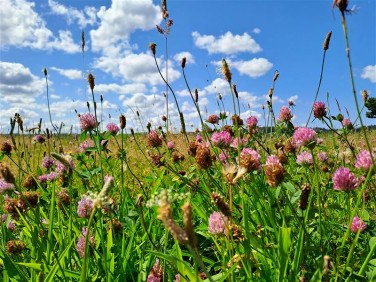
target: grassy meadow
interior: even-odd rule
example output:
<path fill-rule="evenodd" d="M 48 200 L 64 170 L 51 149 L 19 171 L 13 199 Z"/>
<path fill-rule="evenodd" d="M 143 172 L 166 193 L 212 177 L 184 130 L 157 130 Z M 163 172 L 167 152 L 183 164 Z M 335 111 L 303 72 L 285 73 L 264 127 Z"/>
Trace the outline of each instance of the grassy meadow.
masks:
<path fill-rule="evenodd" d="M 187 84 L 193 103 L 199 112 L 202 129 L 188 133 L 173 90 L 168 83 L 170 99 L 175 101 L 179 114 L 181 133 L 171 133 L 167 115 L 160 118 L 165 126 L 156 127 L 152 124 L 144 124 L 145 132 L 139 133 L 128 127 L 125 116 L 121 115 L 118 123 L 98 124 L 97 104 L 94 78 L 90 73 L 87 81 L 91 92 L 87 112 L 76 114 L 81 128 L 80 134 L 59 134 L 59 128 L 48 121 L 45 128 L 41 124 L 32 132 L 26 132 L 21 115 L 11 117 L 11 133 L 0 136 L 0 254 L 0 281 L 376 281 L 376 178 L 375 173 L 376 131 L 364 128 L 361 113 L 368 92 L 359 103 L 353 91 L 358 112 L 356 120 L 351 121 L 341 109 L 312 97 L 312 111 L 306 125 L 315 118 L 328 132 L 317 134 L 313 128 L 294 126 L 292 122 L 294 103 L 288 104 L 275 113 L 272 101 L 274 87 L 278 82 L 278 71 L 272 76 L 268 102 L 263 109 L 267 120 L 264 125 L 253 116 L 241 120 L 238 94 L 227 62 L 223 58 L 221 70 L 232 92 L 233 109 L 227 113 L 220 107 L 220 116 L 213 114 L 204 119 L 199 111 L 198 96 Z M 341 14 L 347 43 L 345 1 L 336 1 Z M 329 47 L 330 33 L 322 46 L 324 54 Z M 152 42 L 150 48 L 155 57 L 157 47 Z M 349 67 L 352 81 L 351 59 L 348 52 Z M 185 59 L 182 59 L 182 71 L 184 75 Z M 221 106 L 221 96 L 216 99 Z"/>

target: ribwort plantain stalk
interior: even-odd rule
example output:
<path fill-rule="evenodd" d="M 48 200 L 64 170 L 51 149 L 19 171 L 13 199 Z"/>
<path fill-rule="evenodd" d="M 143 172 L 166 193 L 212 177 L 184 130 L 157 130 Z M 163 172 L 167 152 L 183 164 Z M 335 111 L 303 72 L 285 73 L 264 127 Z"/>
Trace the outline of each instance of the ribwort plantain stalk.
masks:
<path fill-rule="evenodd" d="M 369 142 L 362 119 L 357 99 L 354 80 L 353 75 L 351 60 L 350 55 L 350 50 L 348 37 L 347 30 L 345 15 L 344 11 L 341 10 L 342 24 L 344 32 L 345 39 L 346 45 L 346 50 L 347 56 L 351 82 L 353 95 L 356 107 L 357 112 L 361 126 L 361 129 L 365 139 L 367 147 L 371 157 L 372 163 L 376 162 L 375 161 L 372 153 L 372 149 Z"/>
<path fill-rule="evenodd" d="M 180 117 L 182 113 L 181 111 L 175 94 L 169 83 L 168 83 L 161 72 L 161 71 L 158 64 L 155 53 L 153 54 L 155 63 L 157 67 L 159 73 L 161 77 L 164 82 L 168 87 L 173 95 L 177 109 Z M 189 140 L 186 132 L 184 130 L 184 134 L 186 141 L 187 146 L 189 144 Z"/>

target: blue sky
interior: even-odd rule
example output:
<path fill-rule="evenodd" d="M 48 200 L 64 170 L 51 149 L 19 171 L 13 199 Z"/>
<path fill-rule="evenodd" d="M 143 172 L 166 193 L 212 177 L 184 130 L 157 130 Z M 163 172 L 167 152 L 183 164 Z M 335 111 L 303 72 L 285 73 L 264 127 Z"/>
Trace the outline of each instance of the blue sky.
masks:
<path fill-rule="evenodd" d="M 45 83 L 42 68 L 47 67 L 50 91 L 52 119 L 56 123 L 65 122 L 67 131 L 72 124 L 78 131 L 78 121 L 74 109 L 81 113 L 86 112 L 86 97 L 90 98 L 85 77 L 90 71 L 96 78 L 96 100 L 102 93 L 104 100 L 102 117 L 104 125 L 110 121 L 117 122 L 119 113 L 127 115 L 128 125 L 140 130 L 141 126 L 134 115 L 137 110 L 142 114 L 143 122 L 151 121 L 153 126 L 161 125 L 161 117 L 165 112 L 164 85 L 158 74 L 148 44 L 154 41 L 157 45 L 157 57 L 161 67 L 165 70 L 165 39 L 155 28 L 156 24 L 164 26 L 159 1 L 146 0 L 80 1 L 45 0 L 36 1 L 18 0 L 0 0 L 0 62 L 0 132 L 7 132 L 9 128 L 9 118 L 16 112 L 21 113 L 27 126 L 32 127 L 43 117 L 44 126 L 49 127 Z M 199 90 L 199 103 L 204 115 L 218 113 L 217 100 L 218 93 L 222 94 L 227 111 L 233 111 L 228 87 L 218 69 L 218 64 L 223 57 L 228 61 L 240 96 L 242 117 L 254 115 L 264 124 L 261 105 L 266 103 L 266 96 L 272 84 L 274 71 L 278 70 L 280 74 L 275 87 L 274 105 L 276 113 L 292 99 L 296 105 L 294 109 L 294 124 L 301 125 L 306 122 L 318 83 L 323 52 L 322 46 L 326 35 L 329 31 L 333 32 L 325 64 L 324 75 L 318 101 L 325 101 L 328 91 L 331 113 L 338 114 L 335 98 L 339 101 L 343 114 L 347 108 L 353 121 L 356 117 L 345 50 L 345 43 L 339 11 L 333 9 L 331 0 L 309 1 L 221 1 L 207 0 L 187 1 L 175 0 L 166 2 L 169 14 L 174 23 L 168 36 L 168 57 L 169 79 L 188 123 L 194 130 L 199 124 L 197 114 L 188 94 L 181 72 L 180 61 L 183 56 L 187 57 L 186 73 L 191 88 Z M 349 8 L 353 8 L 355 12 L 347 17 L 351 53 L 356 89 L 359 101 L 362 106 L 361 91 L 367 89 L 372 97 L 376 97 L 376 5 L 374 0 L 350 1 Z M 173 125 L 180 129 L 176 107 L 170 94 L 170 114 Z M 86 48 L 84 58 L 81 51 L 81 30 L 85 30 Z M 364 118 L 366 124 L 375 124 L 374 120 Z M 321 125 L 316 121 L 309 126 Z"/>

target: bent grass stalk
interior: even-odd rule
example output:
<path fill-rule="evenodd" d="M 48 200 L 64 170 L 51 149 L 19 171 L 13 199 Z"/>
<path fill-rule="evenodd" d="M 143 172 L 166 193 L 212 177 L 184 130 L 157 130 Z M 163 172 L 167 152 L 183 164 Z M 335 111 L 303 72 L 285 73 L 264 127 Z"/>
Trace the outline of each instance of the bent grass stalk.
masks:
<path fill-rule="evenodd" d="M 173 90 L 170 85 L 166 80 L 161 72 L 157 61 L 156 56 L 157 55 L 153 54 L 155 63 L 157 67 L 159 73 L 161 77 L 164 82 L 168 87 L 173 95 L 177 109 L 180 117 L 182 114 L 182 113 L 179 106 L 178 102 L 176 98 L 176 96 Z M 184 137 L 185 135 L 187 145 L 189 144 L 189 140 L 186 131 L 184 131 Z"/>

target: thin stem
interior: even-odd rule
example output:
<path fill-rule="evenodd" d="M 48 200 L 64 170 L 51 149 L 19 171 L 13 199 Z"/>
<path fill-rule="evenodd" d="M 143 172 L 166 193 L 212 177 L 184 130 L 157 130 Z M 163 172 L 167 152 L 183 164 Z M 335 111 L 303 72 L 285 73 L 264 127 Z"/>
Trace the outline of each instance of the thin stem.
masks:
<path fill-rule="evenodd" d="M 180 108 L 177 101 L 176 96 L 173 90 L 169 84 L 163 76 L 159 67 L 158 63 L 156 59 L 156 56 L 154 55 L 155 64 L 156 64 L 158 71 L 161 77 L 170 90 L 173 95 L 177 108 L 179 115 L 179 116 L 183 113 L 180 110 Z M 187 145 L 189 142 L 189 140 L 186 132 L 184 130 L 184 136 L 185 134 Z"/>
<path fill-rule="evenodd" d="M 322 62 L 320 77 L 318 86 L 315 96 L 314 101 L 312 105 L 310 113 L 305 127 L 307 127 L 310 120 L 310 118 L 312 114 L 314 105 L 316 101 L 320 88 L 322 80 L 324 67 L 325 60 L 326 54 L 326 50 L 324 50 Z"/>
<path fill-rule="evenodd" d="M 86 231 L 85 240 L 84 257 L 83 266 L 81 274 L 81 278 L 80 281 L 85 282 L 87 279 L 87 272 L 88 264 L 87 266 L 88 254 L 88 244 L 90 232 L 90 227 L 94 217 L 96 210 L 96 208 L 94 207 L 89 219 L 88 225 Z"/>
<path fill-rule="evenodd" d="M 371 157 L 373 163 L 375 162 L 373 156 L 371 147 L 369 143 L 365 129 L 363 123 L 359 109 L 356 93 L 354 81 L 353 76 L 351 61 L 350 54 L 349 42 L 348 38 L 346 22 L 344 12 L 341 12 L 342 19 L 342 23 L 344 31 L 346 44 L 346 50 L 349 68 L 350 76 L 351 80 L 352 90 L 355 102 L 356 108 L 361 126 L 362 131 Z"/>

